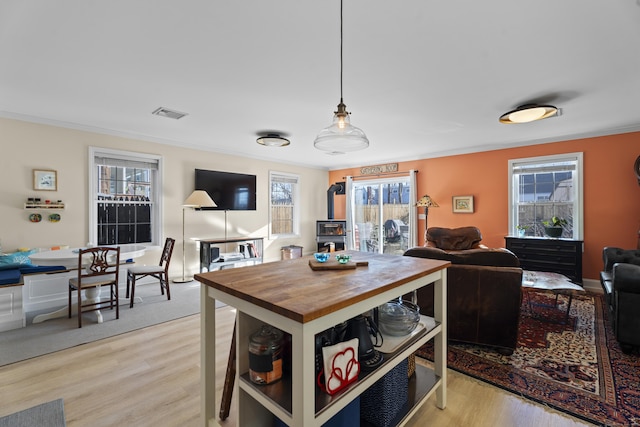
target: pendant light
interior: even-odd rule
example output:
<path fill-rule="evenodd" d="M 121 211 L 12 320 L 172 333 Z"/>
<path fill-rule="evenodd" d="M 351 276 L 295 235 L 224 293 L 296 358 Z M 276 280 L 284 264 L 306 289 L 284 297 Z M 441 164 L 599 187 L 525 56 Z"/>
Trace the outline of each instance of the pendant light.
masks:
<path fill-rule="evenodd" d="M 314 145 L 317 149 L 328 152 L 328 154 L 342 154 L 367 148 L 370 143 L 362 130 L 351 125 L 349 117 L 350 113 L 346 111 L 346 106 L 343 101 L 343 0 L 340 3 L 340 101 L 335 112 L 332 125 L 326 128 L 322 129 L 314 141 Z"/>

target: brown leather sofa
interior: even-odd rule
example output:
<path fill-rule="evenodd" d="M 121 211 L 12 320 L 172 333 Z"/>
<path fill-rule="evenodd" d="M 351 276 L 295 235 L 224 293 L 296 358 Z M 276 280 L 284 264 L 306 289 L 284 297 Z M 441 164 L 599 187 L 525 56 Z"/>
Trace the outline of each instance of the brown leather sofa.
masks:
<path fill-rule="evenodd" d="M 604 247 L 603 252 L 604 269 L 600 274 L 601 283 L 608 306 L 615 335 L 623 351 L 628 352 L 635 347 L 640 349 L 640 312 L 638 308 L 640 304 L 640 249 L 624 249 L 616 247 Z"/>
<path fill-rule="evenodd" d="M 448 338 L 451 340 L 494 347 L 502 354 L 511 354 L 517 345 L 521 298 L 522 270 L 519 266 L 519 260 L 511 251 L 501 248 L 492 250 L 480 244 L 482 236 L 477 227 L 465 227 L 454 229 L 447 229 L 434 227 L 427 230 L 427 243 L 425 247 L 415 247 L 406 251 L 403 255 L 450 261 L 452 265 L 448 268 L 447 283 Z M 428 286 L 419 290 L 417 302 L 422 314 L 433 316 L 433 286 Z"/>

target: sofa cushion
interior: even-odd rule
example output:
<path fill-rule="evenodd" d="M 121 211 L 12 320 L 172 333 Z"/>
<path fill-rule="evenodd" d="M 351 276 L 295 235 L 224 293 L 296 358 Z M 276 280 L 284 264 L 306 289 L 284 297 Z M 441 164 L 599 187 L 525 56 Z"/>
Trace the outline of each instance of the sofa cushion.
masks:
<path fill-rule="evenodd" d="M 613 265 L 612 280 L 613 289 L 617 292 L 622 292 L 640 294 L 640 266 L 626 263 L 617 263 Z"/>
<path fill-rule="evenodd" d="M 624 249 L 616 247 L 605 247 L 603 251 L 604 271 L 612 271 L 613 265 L 616 263 L 622 263 L 640 265 L 640 249 Z"/>
<path fill-rule="evenodd" d="M 404 255 L 418 257 L 449 261 L 453 264 L 501 267 L 520 267 L 520 262 L 516 255 L 507 249 L 503 248 L 472 249 L 457 251 L 446 251 L 441 249 L 430 247 L 415 247 L 406 251 Z"/>
<path fill-rule="evenodd" d="M 451 228 L 432 227 L 428 229 L 426 234 L 427 246 L 433 246 L 445 250 L 465 250 L 475 248 L 477 247 L 482 239 L 481 231 L 477 227 L 469 226 L 470 227 Z"/>

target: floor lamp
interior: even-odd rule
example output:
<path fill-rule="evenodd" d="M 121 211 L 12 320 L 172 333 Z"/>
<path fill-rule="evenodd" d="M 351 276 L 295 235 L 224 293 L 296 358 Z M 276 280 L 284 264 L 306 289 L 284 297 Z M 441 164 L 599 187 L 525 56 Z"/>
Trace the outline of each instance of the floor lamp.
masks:
<path fill-rule="evenodd" d="M 429 207 L 439 207 L 439 206 L 429 195 L 425 195 L 416 203 L 416 207 L 424 207 L 425 209 L 425 235 L 426 237 L 426 232 L 428 229 L 428 211 Z"/>
<path fill-rule="evenodd" d="M 182 205 L 182 253 L 183 257 L 182 270 L 182 278 L 173 280 L 174 283 L 185 283 L 193 281 L 193 277 L 186 277 L 185 274 L 186 254 L 185 249 L 185 210 L 189 208 L 193 209 L 205 207 L 215 207 L 217 206 L 205 190 L 195 190 L 184 202 Z"/>

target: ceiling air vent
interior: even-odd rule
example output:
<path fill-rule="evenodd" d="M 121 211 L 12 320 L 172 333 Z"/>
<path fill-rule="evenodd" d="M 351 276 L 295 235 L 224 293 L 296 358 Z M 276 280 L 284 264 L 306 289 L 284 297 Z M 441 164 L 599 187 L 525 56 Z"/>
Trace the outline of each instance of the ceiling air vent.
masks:
<path fill-rule="evenodd" d="M 154 115 L 165 117 L 173 119 L 179 119 L 189 114 L 187 113 L 180 112 L 163 107 L 160 107 L 151 113 Z"/>

